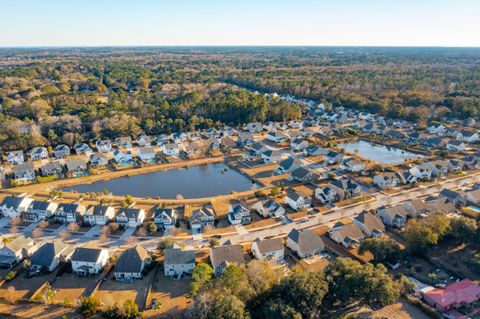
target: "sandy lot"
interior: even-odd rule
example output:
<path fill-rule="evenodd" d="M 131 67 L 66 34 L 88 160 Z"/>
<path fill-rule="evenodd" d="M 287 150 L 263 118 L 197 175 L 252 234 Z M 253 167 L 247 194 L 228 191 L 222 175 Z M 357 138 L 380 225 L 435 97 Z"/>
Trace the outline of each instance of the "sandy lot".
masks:
<path fill-rule="evenodd" d="M 49 274 L 37 276 L 27 279 L 23 270 L 20 270 L 17 276 L 13 280 L 9 282 L 5 282 L 0 288 L 0 297 L 4 297 L 7 292 L 7 288 L 11 286 L 15 288 L 15 297 L 22 299 L 27 299 L 31 298 L 34 292 L 42 286 L 45 282 L 50 281 L 54 279 L 56 275 L 56 271 Z"/>
<path fill-rule="evenodd" d="M 161 302 L 163 306 L 159 309 L 153 310 L 147 310 L 146 313 L 147 317 L 152 318 L 159 318 L 168 314 L 174 316 L 184 311 L 188 306 L 191 300 L 189 297 L 191 280 L 186 279 L 178 280 L 174 280 L 168 277 L 164 276 L 163 272 L 159 270 L 153 284 L 151 296 Z"/>
<path fill-rule="evenodd" d="M 57 292 L 55 299 L 56 302 L 60 302 L 66 298 L 70 299 L 71 301 L 75 302 L 75 300 L 82 296 L 82 295 L 86 289 L 94 285 L 97 277 L 79 277 L 72 273 L 66 273 L 62 275 L 62 277 L 58 278 L 52 286 Z"/>

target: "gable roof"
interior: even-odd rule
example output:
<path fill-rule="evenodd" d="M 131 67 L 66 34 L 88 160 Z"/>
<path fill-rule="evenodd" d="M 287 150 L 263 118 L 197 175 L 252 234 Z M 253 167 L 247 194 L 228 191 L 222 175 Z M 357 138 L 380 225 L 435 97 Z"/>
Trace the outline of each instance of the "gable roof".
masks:
<path fill-rule="evenodd" d="M 46 243 L 39 248 L 31 257 L 31 261 L 32 265 L 36 265 L 48 267 L 50 266 L 54 258 L 62 253 L 67 250 L 70 246 L 59 240 L 54 241 L 49 243 Z"/>
<path fill-rule="evenodd" d="M 224 245 L 220 246 L 211 248 L 210 258 L 213 266 L 217 267 L 223 264 L 226 266 L 229 264 L 245 264 L 245 260 L 243 254 L 241 245 Z"/>
<path fill-rule="evenodd" d="M 91 248 L 80 247 L 76 248 L 74 253 L 71 259 L 72 261 L 89 262 L 97 262 L 103 250 L 104 249 L 92 248 Z"/>
<path fill-rule="evenodd" d="M 308 254 L 319 249 L 323 249 L 325 246 L 321 238 L 316 234 L 312 231 L 307 229 L 300 231 L 296 229 L 292 229 L 290 233 L 288 234 L 287 238 L 289 238 L 293 241 L 298 244 L 300 251 L 304 254 Z"/>
<path fill-rule="evenodd" d="M 169 248 L 164 251 L 164 264 L 166 265 L 181 264 L 194 264 L 195 262 L 195 250 L 183 250 L 179 248 Z"/>
<path fill-rule="evenodd" d="M 270 238 L 272 239 L 268 239 L 260 240 L 258 239 L 253 242 L 256 243 L 256 244 L 260 253 L 267 253 L 269 252 L 283 250 L 284 248 L 281 238 Z"/>
<path fill-rule="evenodd" d="M 117 273 L 138 273 L 142 271 L 143 264 L 146 259 L 150 258 L 147 250 L 138 244 L 137 246 L 130 248 L 123 252 L 116 262 L 114 272 Z"/>

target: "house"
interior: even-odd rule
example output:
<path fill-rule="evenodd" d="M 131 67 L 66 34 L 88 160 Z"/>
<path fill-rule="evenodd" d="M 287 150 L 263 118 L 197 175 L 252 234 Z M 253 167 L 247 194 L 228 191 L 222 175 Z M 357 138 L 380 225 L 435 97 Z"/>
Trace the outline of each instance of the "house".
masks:
<path fill-rule="evenodd" d="M 161 134 L 157 136 L 156 141 L 157 145 L 160 146 L 161 146 L 170 142 L 170 140 L 169 136 L 168 136 L 164 134 Z"/>
<path fill-rule="evenodd" d="M 221 245 L 223 246 L 212 247 L 210 250 L 210 259 L 212 267 L 216 276 L 221 275 L 224 271 L 229 265 L 235 265 L 239 266 L 245 264 L 245 260 L 243 255 L 242 246 L 240 245 Z"/>
<path fill-rule="evenodd" d="M 259 201 L 252 206 L 252 209 L 258 212 L 261 216 L 265 218 L 270 217 L 279 217 L 284 215 L 285 214 L 285 210 L 282 205 L 279 204 L 279 203 L 272 199 L 269 199 L 265 200 Z"/>
<path fill-rule="evenodd" d="M 93 226 L 96 225 L 105 225 L 111 220 L 115 217 L 115 212 L 114 207 L 105 205 L 93 205 L 88 208 L 83 216 L 84 222 Z"/>
<path fill-rule="evenodd" d="M 303 230 L 292 229 L 287 236 L 286 243 L 287 247 L 293 251 L 301 258 L 305 258 L 313 256 L 322 252 L 325 250 L 325 246 L 321 238 L 316 234 L 312 231 L 307 229 Z"/>
<path fill-rule="evenodd" d="M 378 188 L 382 190 L 385 189 L 390 189 L 398 186 L 401 182 L 397 173 L 391 172 L 384 172 L 378 174 L 373 178 L 373 182 Z"/>
<path fill-rule="evenodd" d="M 86 210 L 85 206 L 79 204 L 73 203 L 60 203 L 54 213 L 54 219 L 59 222 L 64 223 L 75 223 L 80 220 L 83 215 L 84 215 Z"/>
<path fill-rule="evenodd" d="M 96 148 L 99 153 L 109 153 L 113 150 L 111 141 L 108 139 L 104 139 L 106 140 L 102 140 L 96 141 Z"/>
<path fill-rule="evenodd" d="M 329 183 L 329 187 L 331 187 L 336 193 L 339 199 L 344 200 L 342 199 L 347 199 L 356 197 L 361 195 L 362 189 L 359 185 L 355 183 L 352 179 L 348 178 L 339 178 L 341 179 L 336 179 L 330 182 Z"/>
<path fill-rule="evenodd" d="M 458 140 L 466 142 L 471 143 L 477 142 L 479 140 L 479 136 L 476 130 L 462 130 L 458 136 L 457 134 L 457 138 Z"/>
<path fill-rule="evenodd" d="M 129 150 L 125 151 L 115 150 L 114 153 L 113 152 L 115 162 L 120 166 L 127 166 L 132 164 L 133 162 L 132 152 Z"/>
<path fill-rule="evenodd" d="M 85 143 L 79 143 L 74 146 L 75 153 L 78 155 L 85 155 L 90 156 L 93 152 L 93 150 Z"/>
<path fill-rule="evenodd" d="M 192 215 L 189 220 L 190 228 L 192 229 L 192 233 L 195 234 L 200 233 L 204 231 L 205 227 L 209 226 L 212 227 L 214 226 L 214 213 L 212 207 L 209 205 L 204 205 L 201 209 L 197 209 L 192 212 Z"/>
<path fill-rule="evenodd" d="M 177 220 L 177 216 L 176 209 L 172 208 L 161 208 L 159 207 L 154 210 L 153 215 L 153 219 L 155 224 L 159 227 L 165 229 L 171 229 L 176 226 L 175 225 Z"/>
<path fill-rule="evenodd" d="M 27 221 L 32 221 L 37 222 L 49 218 L 54 214 L 58 207 L 58 204 L 50 201 L 44 201 L 34 200 L 30 205 L 27 210 L 23 215 L 23 219 Z"/>
<path fill-rule="evenodd" d="M 250 133 L 254 133 L 263 131 L 263 125 L 259 122 L 256 122 L 252 123 L 248 123 L 246 126 L 246 130 L 250 132 Z"/>
<path fill-rule="evenodd" d="M 340 153 L 334 151 L 330 151 L 326 154 L 325 155 L 325 159 L 324 157 L 325 162 L 329 165 L 337 164 L 342 162 L 344 158 L 344 155 Z"/>
<path fill-rule="evenodd" d="M 385 227 L 381 220 L 377 217 L 371 213 L 366 211 L 363 211 L 353 219 L 353 222 L 356 223 L 367 237 L 378 237 L 383 235 L 385 231 Z"/>
<path fill-rule="evenodd" d="M 300 194 L 294 190 L 292 189 L 288 189 L 286 193 L 285 202 L 290 207 L 295 210 L 300 210 L 311 207 L 311 203 L 308 197 L 305 196 Z"/>
<path fill-rule="evenodd" d="M 447 150 L 450 152 L 458 152 L 463 151 L 467 148 L 466 147 L 465 143 L 459 140 L 450 140 L 446 145 Z"/>
<path fill-rule="evenodd" d="M 59 161 L 52 161 L 54 162 L 49 162 L 40 167 L 40 170 L 41 176 L 45 177 L 52 176 L 59 176 L 63 174 L 63 168 Z"/>
<path fill-rule="evenodd" d="M 150 264 L 152 260 L 147 250 L 139 245 L 137 245 L 124 251 L 115 264 L 114 273 L 115 279 L 118 281 L 131 281 L 135 279 L 139 279 L 143 278 L 143 273 L 145 268 Z"/>
<path fill-rule="evenodd" d="M 6 153 L 7 163 L 10 164 L 19 164 L 24 163 L 24 155 L 23 151 L 19 150 L 15 151 L 8 152 Z"/>
<path fill-rule="evenodd" d="M 20 235 L 12 240 L 11 242 L 7 243 L 0 248 L 0 267 L 11 268 L 20 262 L 25 258 L 30 257 L 35 251 L 38 248 L 34 241 L 30 238 Z"/>
<path fill-rule="evenodd" d="M 3 216 L 11 218 L 18 217 L 27 211 L 33 201 L 33 199 L 26 197 L 9 196 L 5 197 L 0 205 L 0 211 Z"/>
<path fill-rule="evenodd" d="M 251 223 L 251 219 L 250 210 L 244 203 L 239 201 L 235 201 L 235 202 L 230 203 L 229 207 L 228 220 L 230 224 L 235 225 L 246 224 Z"/>
<path fill-rule="evenodd" d="M 282 151 L 278 150 L 267 150 L 261 154 L 261 157 L 264 163 L 269 164 L 274 163 L 278 163 L 281 159 L 283 154 Z"/>
<path fill-rule="evenodd" d="M 225 151 L 227 151 L 235 147 L 236 147 L 237 144 L 235 140 L 228 136 L 227 136 L 220 139 L 220 148 Z"/>
<path fill-rule="evenodd" d="M 396 130 L 390 130 L 386 132 L 385 136 L 389 139 L 403 139 L 408 137 L 406 133 Z"/>
<path fill-rule="evenodd" d="M 69 261 L 73 252 L 73 247 L 66 244 L 60 240 L 54 240 L 53 242 L 49 242 L 44 244 L 37 250 L 33 253 L 30 259 L 31 263 L 31 268 L 42 271 L 51 272 L 62 262 Z"/>
<path fill-rule="evenodd" d="M 319 174 L 315 171 L 311 169 L 301 166 L 303 167 L 299 167 L 292 171 L 290 175 L 287 179 L 290 181 L 295 181 L 303 183 L 307 183 L 319 179 Z"/>
<path fill-rule="evenodd" d="M 261 158 L 263 152 L 268 151 L 268 149 L 261 143 L 255 142 L 250 146 L 246 146 L 247 152 L 248 150 L 247 154 L 244 154 L 244 158 L 248 160 L 254 160 L 260 158 Z"/>
<path fill-rule="evenodd" d="M 44 147 L 34 147 L 33 149 L 28 152 L 28 154 L 30 158 L 31 161 L 44 160 L 49 158 L 49 155 L 47 149 Z"/>
<path fill-rule="evenodd" d="M 328 153 L 328 150 L 320 147 L 316 145 L 312 144 L 303 150 L 303 151 L 305 155 L 310 156 L 317 156 L 324 155 Z"/>
<path fill-rule="evenodd" d="M 348 158 L 343 161 L 341 167 L 346 170 L 353 173 L 361 172 L 365 170 L 366 168 L 366 164 L 361 161 L 355 158 Z"/>
<path fill-rule="evenodd" d="M 287 135 L 281 132 L 276 131 L 272 132 L 272 131 L 268 133 L 267 138 L 269 140 L 275 143 L 282 143 L 286 141 L 288 137 L 287 136 Z"/>
<path fill-rule="evenodd" d="M 141 135 L 137 137 L 136 140 L 137 145 L 141 147 L 151 146 L 151 140 L 150 136 L 145 135 Z"/>
<path fill-rule="evenodd" d="M 28 163 L 24 163 L 16 165 L 12 168 L 14 179 L 15 181 L 22 182 L 26 182 L 31 181 L 35 179 L 35 172 L 33 164 L 30 162 L 26 162 Z"/>
<path fill-rule="evenodd" d="M 154 162 L 156 158 L 156 155 L 153 147 L 149 146 L 144 146 L 146 147 L 140 147 L 138 150 L 138 156 L 142 162 Z"/>
<path fill-rule="evenodd" d="M 2 182 L 5 181 L 6 177 L 5 168 L 0 166 L 0 186 Z"/>
<path fill-rule="evenodd" d="M 67 157 L 70 156 L 70 149 L 67 145 L 63 144 L 59 145 L 57 145 L 53 150 L 55 159 L 62 159 Z"/>
<path fill-rule="evenodd" d="M 332 188 L 328 186 L 323 186 L 325 187 L 317 187 L 315 190 L 314 197 L 318 200 L 323 204 L 330 204 L 339 200 L 336 191 Z"/>
<path fill-rule="evenodd" d="M 294 129 L 299 129 L 303 128 L 303 122 L 301 121 L 296 120 L 292 120 L 288 122 L 288 126 Z"/>
<path fill-rule="evenodd" d="M 358 224 L 353 222 L 348 224 L 338 222 L 329 230 L 328 234 L 331 239 L 339 244 L 340 244 L 346 248 L 351 248 L 359 244 L 365 238 L 365 234 L 362 231 Z"/>
<path fill-rule="evenodd" d="M 476 189 L 466 193 L 466 198 L 468 203 L 475 205 L 480 205 L 480 189 Z"/>
<path fill-rule="evenodd" d="M 401 228 L 404 227 L 407 220 L 408 213 L 402 205 L 396 205 L 398 206 L 386 207 L 381 207 L 377 209 L 377 214 L 384 224 L 391 227 Z"/>
<path fill-rule="evenodd" d="M 439 194 L 439 198 L 444 198 L 449 202 L 453 203 L 453 205 L 458 206 L 462 206 L 466 205 L 467 201 L 467 195 L 464 191 L 460 190 L 459 191 L 455 191 L 448 189 L 443 189 Z"/>
<path fill-rule="evenodd" d="M 436 288 L 423 292 L 423 298 L 428 304 L 442 312 L 462 307 L 467 307 L 476 303 L 480 300 L 480 286 L 468 279 L 465 279 L 450 285 L 445 288 Z"/>
<path fill-rule="evenodd" d="M 425 202 L 421 199 L 418 198 L 413 200 L 405 202 L 403 205 L 404 210 L 407 212 L 409 217 L 415 218 L 423 214 L 425 214 L 429 211 L 428 207 Z"/>
<path fill-rule="evenodd" d="M 446 128 L 444 125 L 440 124 L 434 124 L 434 125 L 427 127 L 427 131 L 432 134 L 441 135 L 445 134 Z"/>
<path fill-rule="evenodd" d="M 123 136 L 115 139 L 115 143 L 118 148 L 132 148 L 133 144 L 132 143 L 132 138 L 129 136 Z"/>
<path fill-rule="evenodd" d="M 115 219 L 118 223 L 124 227 L 135 227 L 140 226 L 143 222 L 145 218 L 145 212 L 143 209 L 131 208 L 120 208 L 115 218 Z"/>
<path fill-rule="evenodd" d="M 290 157 L 280 162 L 279 167 L 275 169 L 275 172 L 281 175 L 290 173 L 297 168 L 303 165 L 303 161 L 301 159 L 291 156 Z"/>
<path fill-rule="evenodd" d="M 65 162 L 66 171 L 70 176 L 75 177 L 87 176 L 88 174 L 87 163 L 82 159 L 76 158 L 78 159 L 72 159 Z"/>
<path fill-rule="evenodd" d="M 71 258 L 72 271 L 76 274 L 81 276 L 98 275 L 105 266 L 107 265 L 109 257 L 109 253 L 107 249 L 91 248 L 79 247 L 75 249 L 75 250 Z"/>
<path fill-rule="evenodd" d="M 255 141 L 255 139 L 252 133 L 248 132 L 240 132 L 238 135 L 237 143 L 239 147 L 242 147 L 250 145 Z"/>
<path fill-rule="evenodd" d="M 178 145 L 173 143 L 171 143 L 163 145 L 161 149 L 163 153 L 166 157 L 172 157 L 176 158 L 179 157 L 180 153 L 180 150 Z"/>
<path fill-rule="evenodd" d="M 309 145 L 309 144 L 307 140 L 302 138 L 303 137 L 299 137 L 290 141 L 290 148 L 295 151 L 301 151 L 303 152 Z"/>
<path fill-rule="evenodd" d="M 167 248 L 164 252 L 164 270 L 165 276 L 176 278 L 178 279 L 187 274 L 191 275 L 195 266 L 195 250 L 190 249 L 184 250 L 180 248 L 172 247 L 174 248 Z"/>
<path fill-rule="evenodd" d="M 282 262 L 284 259 L 284 246 L 281 238 L 273 238 L 260 240 L 258 238 L 252 242 L 251 249 L 253 254 L 257 259 L 262 260 L 266 260 L 274 262 Z"/>
<path fill-rule="evenodd" d="M 171 134 L 171 140 L 176 144 L 180 144 L 185 141 L 186 141 L 187 135 L 186 133 L 182 132 L 178 132 Z"/>
<path fill-rule="evenodd" d="M 108 164 L 108 160 L 106 156 L 100 153 L 90 154 L 90 165 L 93 167 L 100 167 L 105 166 Z"/>

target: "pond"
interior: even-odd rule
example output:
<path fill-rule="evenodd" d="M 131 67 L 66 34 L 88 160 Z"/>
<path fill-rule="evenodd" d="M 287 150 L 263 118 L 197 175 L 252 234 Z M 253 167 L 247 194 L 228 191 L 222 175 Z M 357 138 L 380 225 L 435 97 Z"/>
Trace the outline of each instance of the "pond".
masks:
<path fill-rule="evenodd" d="M 350 153 L 356 153 L 360 156 L 364 158 L 368 159 L 372 161 L 384 164 L 395 164 L 403 162 L 406 160 L 412 160 L 424 157 L 423 155 L 414 153 L 400 149 L 396 148 L 388 147 L 381 145 L 374 144 L 361 140 L 349 143 L 341 144 L 338 146 Z"/>
<path fill-rule="evenodd" d="M 185 198 L 198 198 L 229 194 L 233 191 L 240 192 L 249 190 L 257 187 L 247 177 L 223 164 L 210 164 L 208 165 L 196 166 L 184 169 L 176 169 L 165 171 L 142 174 L 129 177 L 123 177 L 105 181 L 100 181 L 90 184 L 86 184 L 63 188 L 64 191 L 76 191 L 81 193 L 96 192 L 102 192 L 105 188 L 114 195 L 122 196 L 128 194 L 137 197 L 144 197 L 174 199 L 180 194 Z"/>

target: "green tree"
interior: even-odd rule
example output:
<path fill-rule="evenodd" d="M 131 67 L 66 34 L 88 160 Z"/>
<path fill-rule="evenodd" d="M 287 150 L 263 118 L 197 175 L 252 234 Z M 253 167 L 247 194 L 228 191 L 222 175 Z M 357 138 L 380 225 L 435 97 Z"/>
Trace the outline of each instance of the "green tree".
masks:
<path fill-rule="evenodd" d="M 438 241 L 438 235 L 429 227 L 415 219 L 411 219 L 407 224 L 405 232 L 405 237 L 407 241 L 408 250 L 413 254 L 420 255 L 424 254 L 430 246 L 435 245 Z"/>
<path fill-rule="evenodd" d="M 81 297 L 80 300 L 80 305 L 79 310 L 81 315 L 86 318 L 92 316 L 96 314 L 100 303 L 99 299 L 92 296 L 88 296 L 90 297 Z"/>
<path fill-rule="evenodd" d="M 373 263 L 387 263 L 394 264 L 398 262 L 402 255 L 401 248 L 397 242 L 389 238 L 379 237 L 375 238 L 368 238 L 361 242 L 359 249 L 359 253 L 363 254 L 368 251 L 374 256 Z"/>
<path fill-rule="evenodd" d="M 462 216 L 454 218 L 450 219 L 450 227 L 448 233 L 451 237 L 455 238 L 465 243 L 471 243 L 475 241 L 478 230 L 477 222 L 473 219 Z"/>
<path fill-rule="evenodd" d="M 193 296 L 197 295 L 202 288 L 213 279 L 214 271 L 212 267 L 207 264 L 203 263 L 200 263 L 195 266 L 193 271 L 192 278 L 193 281 L 191 285 L 191 291 Z"/>

